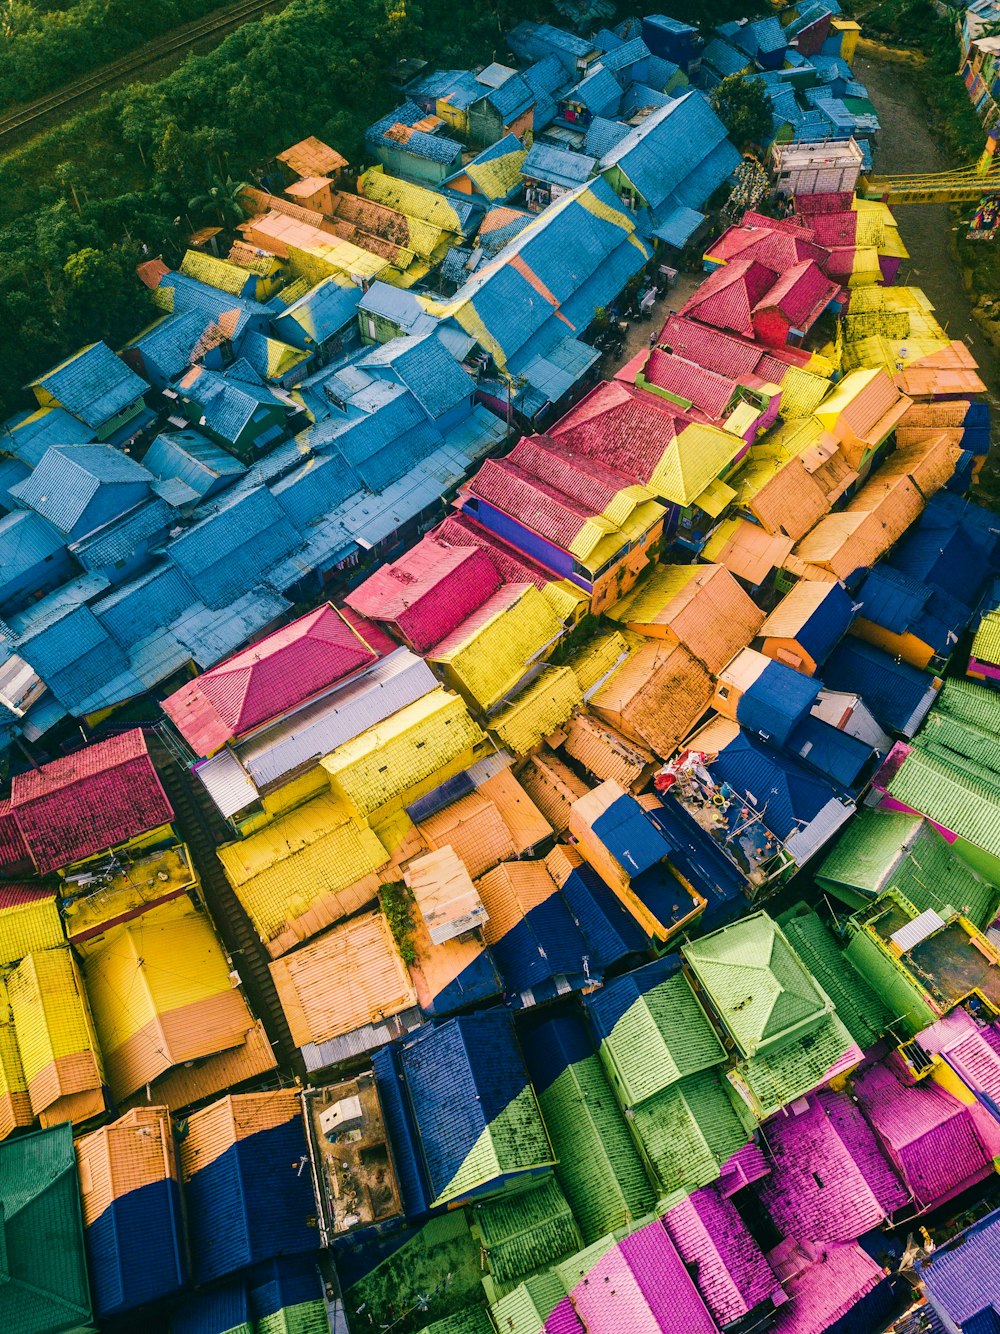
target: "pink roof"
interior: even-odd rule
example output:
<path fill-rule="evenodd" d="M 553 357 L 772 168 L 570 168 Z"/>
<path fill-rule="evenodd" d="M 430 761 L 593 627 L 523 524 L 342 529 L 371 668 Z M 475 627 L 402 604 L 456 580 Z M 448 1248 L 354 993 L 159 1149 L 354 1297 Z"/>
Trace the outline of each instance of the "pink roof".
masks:
<path fill-rule="evenodd" d="M 792 1300 L 779 1309 L 775 1322 L 771 1327 L 772 1334 L 820 1334 L 844 1316 L 885 1278 L 880 1267 L 855 1242 L 824 1248 L 814 1260 L 783 1283 Z"/>
<path fill-rule="evenodd" d="M 825 247 L 854 247 L 856 243 L 859 214 L 851 208 L 843 211 L 833 211 L 815 216 L 812 220 L 812 225 L 819 240 Z"/>
<path fill-rule="evenodd" d="M 648 482 L 670 443 L 694 420 L 677 406 L 646 391 L 616 381 L 601 383 L 563 417 L 549 432 L 550 437 L 582 456 L 600 460 L 622 478 L 622 484 Z"/>
<path fill-rule="evenodd" d="M 708 325 L 737 333 L 752 339 L 754 331 L 750 314 L 778 279 L 777 271 L 752 260 L 738 260 L 725 265 L 711 274 L 682 307 L 680 313 Z"/>
<path fill-rule="evenodd" d="M 484 500 L 496 509 L 560 548 L 567 550 L 590 515 L 587 508 L 518 466 L 509 458 L 486 461 L 463 489 L 466 494 Z"/>
<path fill-rule="evenodd" d="M 760 1195 L 780 1231 L 787 1237 L 813 1242 L 843 1242 L 853 1240 L 882 1223 L 889 1215 L 907 1204 L 909 1196 L 880 1149 L 876 1137 L 849 1096 L 827 1090 L 802 1100 L 802 1110 L 787 1109 L 767 1122 L 763 1132 L 774 1157 L 772 1175 L 759 1186 Z"/>
<path fill-rule="evenodd" d="M 474 545 L 487 553 L 504 581 L 511 582 L 531 582 L 541 589 L 552 580 L 551 572 L 518 551 L 464 513 L 459 512 L 448 517 L 434 529 L 432 535 L 450 545 Z"/>
<path fill-rule="evenodd" d="M 992 1157 L 981 1136 L 969 1108 L 930 1080 L 913 1086 L 904 1085 L 886 1065 L 874 1065 L 856 1077 L 853 1083 L 861 1108 L 919 1207 L 924 1210 L 936 1207 L 964 1189 L 988 1177 L 992 1169 Z"/>
<path fill-rule="evenodd" d="M 162 707 L 198 756 L 209 756 L 230 740 L 284 714 L 336 682 L 376 661 L 380 655 L 330 604 L 325 604 L 203 673 L 163 701 Z"/>
<path fill-rule="evenodd" d="M 705 368 L 692 361 L 655 347 L 650 353 L 643 368 L 643 374 L 649 383 L 687 400 L 705 413 L 714 421 L 720 421 L 740 382 Z M 745 375 L 742 382 L 755 381 L 754 375 Z"/>
<path fill-rule="evenodd" d="M 504 584 L 494 594 L 478 607 L 455 628 L 429 650 L 428 655 L 432 659 L 444 656 L 457 650 L 472 636 L 481 629 L 494 617 L 513 607 L 531 584 Z"/>
<path fill-rule="evenodd" d="M 810 226 L 796 218 L 788 218 L 776 219 L 749 209 L 744 215 L 739 225 L 745 228 L 766 228 L 777 231 L 782 231 L 809 241 L 814 238 L 814 234 Z"/>
<path fill-rule="evenodd" d="M 631 1234 L 609 1250 L 574 1288 L 570 1297 L 589 1334 L 674 1334 L 718 1334 L 718 1329 L 661 1222 L 657 1221 Z"/>
<path fill-rule="evenodd" d="M 0 804 L 0 874 L 14 876 L 30 871 L 32 867 L 32 861 L 16 820 L 10 800 L 2 800 Z"/>
<path fill-rule="evenodd" d="M 830 212 L 839 212 L 850 209 L 854 196 L 850 191 L 826 194 L 810 194 L 796 195 L 794 203 L 798 213 L 808 220 L 809 227 L 813 227 L 817 216 Z"/>
<path fill-rule="evenodd" d="M 337 609 L 342 618 L 365 642 L 379 657 L 383 657 L 395 651 L 398 646 L 395 640 L 373 621 L 349 607 L 345 606 Z"/>
<path fill-rule="evenodd" d="M 719 374 L 741 382 L 748 375 L 758 373 L 764 379 L 774 379 L 771 375 L 764 376 L 759 370 L 762 357 L 771 357 L 788 366 L 806 366 L 810 360 L 810 354 L 794 348 L 769 349 L 758 343 L 677 315 L 669 317 L 660 335 L 659 342 L 677 354 Z"/>
<path fill-rule="evenodd" d="M 839 292 L 838 284 L 830 280 L 813 260 L 805 260 L 785 272 L 762 300 L 758 302 L 753 311 L 754 316 L 763 311 L 777 309 L 786 317 L 793 328 L 803 332 L 808 331 Z"/>
<path fill-rule="evenodd" d="M 698 1289 L 716 1322 L 723 1326 L 740 1319 L 774 1296 L 784 1300 L 777 1281 L 766 1259 L 731 1200 L 722 1196 L 714 1184 L 700 1189 L 666 1212 L 663 1223 L 678 1252 L 690 1271 L 696 1272 Z"/>
<path fill-rule="evenodd" d="M 756 260 L 779 274 L 806 259 L 822 264 L 828 254 L 821 244 L 817 244 L 814 235 L 810 230 L 794 226 L 789 228 L 766 225 L 747 226 L 744 220 L 744 225 L 730 227 L 709 248 L 707 253 L 710 258 L 730 262 L 734 260 Z"/>
<path fill-rule="evenodd" d="M 136 729 L 49 763 L 38 770 L 14 776 L 12 787 L 12 801 L 17 823 L 39 873 L 44 874 L 121 844 L 173 819 L 173 813 L 150 757 L 142 730 Z"/>
<path fill-rule="evenodd" d="M 0 884 L 0 911 L 11 908 L 23 906 L 40 901 L 55 898 L 55 891 L 53 887 L 39 884 L 18 882 Z"/>
<path fill-rule="evenodd" d="M 500 587 L 501 578 L 494 564 L 485 552 L 474 546 L 450 546 L 427 535 L 413 548 L 393 564 L 382 567 L 349 594 L 346 600 L 350 607 L 375 619 L 393 624 L 416 652 L 423 653 L 446 636 Z"/>
<path fill-rule="evenodd" d="M 939 1055 L 975 1094 L 984 1096 L 1000 1109 L 1000 1032 L 993 1026 L 980 1025 L 965 1010 L 957 1009 L 919 1034 L 918 1039 L 923 1048 L 930 1053 Z"/>

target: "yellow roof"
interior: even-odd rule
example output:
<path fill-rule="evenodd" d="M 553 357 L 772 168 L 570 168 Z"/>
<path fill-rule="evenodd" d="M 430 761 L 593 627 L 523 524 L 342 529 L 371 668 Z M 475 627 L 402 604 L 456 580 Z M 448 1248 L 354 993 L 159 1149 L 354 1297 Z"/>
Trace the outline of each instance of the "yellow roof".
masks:
<path fill-rule="evenodd" d="M 719 479 L 715 479 L 695 501 L 695 505 L 710 517 L 718 518 L 736 498 L 737 492 L 733 487 Z"/>
<path fill-rule="evenodd" d="M 346 797 L 361 814 L 367 815 L 429 778 L 473 749 L 484 737 L 462 699 L 441 689 L 431 692 L 339 748 L 320 762 L 330 776 L 332 786 Z"/>
<path fill-rule="evenodd" d="M 589 598 L 575 585 L 566 579 L 557 581 L 546 583 L 541 591 L 557 616 L 565 623 L 576 622 L 589 607 Z"/>
<path fill-rule="evenodd" d="M 262 1024 L 257 1021 L 249 1026 L 241 1044 L 194 1063 L 173 1067 L 155 1083 L 155 1099 L 174 1112 L 274 1071 L 277 1063 Z M 146 1104 L 146 1090 L 142 1088 L 121 1103 L 123 1107 Z"/>
<path fill-rule="evenodd" d="M 296 1046 L 327 1041 L 416 1005 L 415 991 L 383 913 L 378 909 L 342 923 L 294 953 L 269 965 Z"/>
<path fill-rule="evenodd" d="M 695 502 L 711 483 L 725 471 L 745 445 L 745 441 L 738 436 L 706 424 L 693 423 L 680 432 L 669 446 L 655 468 L 649 483 L 649 490 L 671 502 L 685 508 Z"/>
<path fill-rule="evenodd" d="M 815 410 L 831 387 L 829 378 L 798 367 L 790 367 L 782 382 L 781 412 L 784 419 L 806 417 Z"/>
<path fill-rule="evenodd" d="M 193 250 L 187 250 L 180 266 L 180 272 L 236 297 L 243 293 L 251 276 L 246 269 L 214 256 Z"/>
<path fill-rule="evenodd" d="M 443 641 L 427 654 L 427 660 L 445 668 L 449 681 L 479 708 L 487 712 L 516 686 L 533 663 L 546 653 L 562 634 L 564 627 L 541 592 L 532 584 L 506 584 Z"/>
<path fill-rule="evenodd" d="M 444 196 L 436 192 L 386 174 L 381 166 L 374 166 L 363 173 L 358 177 L 357 188 L 359 195 L 445 230 L 457 233 L 461 231 L 461 224 L 455 208 Z"/>
<path fill-rule="evenodd" d="M 1000 664 L 1000 610 L 993 610 L 986 613 L 974 638 L 971 656 L 981 662 L 992 664 Z"/>
<path fill-rule="evenodd" d="M 37 897 L 0 909 L 0 964 L 15 962 L 33 951 L 57 947 L 66 943 L 55 891 L 42 890 Z"/>
<path fill-rule="evenodd" d="M 0 1096 L 17 1093 L 26 1093 L 27 1085 L 22 1065 L 11 1011 L 6 978 L 0 975 Z"/>
<path fill-rule="evenodd" d="M 633 590 L 608 611 L 607 615 L 613 620 L 634 626 L 658 623 L 666 625 L 670 620 L 666 609 L 691 583 L 704 574 L 704 567 L 696 565 L 661 565 L 653 568 L 636 586 Z"/>
<path fill-rule="evenodd" d="M 499 157 L 491 158 L 484 162 L 472 161 L 466 169 L 466 174 L 481 192 L 490 200 L 502 200 L 520 183 L 521 167 L 527 155 L 527 149 L 511 151 Z"/>
<path fill-rule="evenodd" d="M 68 945 L 60 948 L 35 952 L 23 959 L 8 977 L 8 991 L 24 1074 L 29 1085 L 49 1066 L 60 1058 L 89 1053 L 100 1070 L 100 1053 L 79 970 Z"/>
<path fill-rule="evenodd" d="M 574 673 L 569 667 L 545 667 L 536 681 L 520 693 L 513 702 L 491 720 L 490 729 L 502 744 L 518 756 L 526 754 L 541 742 L 543 738 L 567 720 L 574 708 L 583 702 L 583 691 Z"/>
<path fill-rule="evenodd" d="M 624 661 L 630 650 L 629 644 L 618 630 L 608 630 L 593 638 L 567 660 L 566 665 L 572 669 L 586 697 L 601 685 L 606 678 Z"/>

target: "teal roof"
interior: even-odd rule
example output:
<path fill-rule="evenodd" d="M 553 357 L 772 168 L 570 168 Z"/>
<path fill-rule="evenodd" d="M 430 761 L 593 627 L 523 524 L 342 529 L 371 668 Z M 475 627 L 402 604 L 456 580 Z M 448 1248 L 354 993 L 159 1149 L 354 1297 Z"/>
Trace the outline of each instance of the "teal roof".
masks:
<path fill-rule="evenodd" d="M 68 1123 L 0 1143 L 0 1329 L 5 1334 L 66 1334 L 90 1328 L 91 1310 L 84 1248 L 81 1206 L 71 1127 Z"/>
<path fill-rule="evenodd" d="M 856 1043 L 866 1051 L 887 1031 L 889 1024 L 895 1017 L 885 1001 L 856 969 L 828 927 L 816 913 L 800 905 L 781 919 L 781 924 L 794 948 L 835 1004 L 837 1013 Z"/>
<path fill-rule="evenodd" d="M 475 1207 L 473 1236 L 478 1231 L 497 1293 L 509 1290 L 526 1276 L 580 1249 L 583 1241 L 570 1207 L 555 1177 L 549 1175 L 540 1183 Z"/>
<path fill-rule="evenodd" d="M 687 1193 L 717 1179 L 722 1164 L 749 1141 L 750 1134 L 737 1111 L 723 1076 L 715 1069 L 694 1074 L 672 1085 L 636 1109 L 632 1115 L 631 1126 L 663 1195 L 681 1191 Z"/>
<path fill-rule="evenodd" d="M 655 1197 L 621 1111 L 598 1056 L 592 1055 L 567 1067 L 549 1086 L 538 1094 L 542 1112 L 558 1161 L 554 1169 L 577 1219 L 586 1244 L 646 1215 L 655 1205 Z"/>
<path fill-rule="evenodd" d="M 685 976 L 677 973 L 646 992 L 636 991 L 636 998 L 626 1011 L 602 1037 L 600 1052 L 626 1106 L 636 1106 L 683 1077 L 720 1063 L 725 1059 L 725 1051 Z"/>
<path fill-rule="evenodd" d="M 681 948 L 683 954 L 742 1055 L 749 1058 L 759 1051 L 781 1046 L 794 1037 L 816 1027 L 833 1008 L 775 922 L 765 913 L 757 913 Z"/>

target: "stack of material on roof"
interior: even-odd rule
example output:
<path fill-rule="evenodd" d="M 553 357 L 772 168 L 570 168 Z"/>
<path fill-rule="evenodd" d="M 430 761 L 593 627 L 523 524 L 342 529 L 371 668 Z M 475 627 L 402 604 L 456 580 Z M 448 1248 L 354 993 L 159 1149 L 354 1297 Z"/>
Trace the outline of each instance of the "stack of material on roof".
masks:
<path fill-rule="evenodd" d="M 624 1115 L 612 1093 L 604 1069 L 580 1018 L 567 1013 L 528 1031 L 523 1038 L 526 1060 L 557 1159 L 556 1173 L 588 1245 L 611 1232 L 640 1220 L 652 1209 L 656 1199 Z"/>
<path fill-rule="evenodd" d="M 728 1076 L 760 1119 L 769 1115 L 856 1066 L 862 1055 L 833 1006 L 777 925 L 764 913 L 757 913 L 681 948 L 703 996 L 735 1049 L 736 1064 Z"/>
<path fill-rule="evenodd" d="M 80 1193 L 72 1142 L 72 1128 L 66 1124 L 0 1143 L 0 1214 L 4 1221 L 4 1281 L 0 1286 L 0 1328 L 13 1334 L 68 1334 L 94 1328 L 80 1208 Z"/>
<path fill-rule="evenodd" d="M 384 636 L 377 633 L 374 644 L 366 638 L 364 624 L 354 625 L 329 604 L 325 604 L 195 678 L 163 702 L 163 708 L 197 756 L 208 756 L 233 739 L 244 735 L 304 704 L 315 695 L 377 661 L 387 647 Z"/>
<path fill-rule="evenodd" d="M 671 938 L 697 918 L 705 907 L 706 899 L 677 876 L 667 860 L 672 849 L 662 830 L 641 804 L 612 780 L 608 780 L 576 801 L 571 812 L 569 830 L 587 861 L 613 890 L 649 937 L 663 942 Z"/>
<path fill-rule="evenodd" d="M 81 1124 L 105 1111 L 103 1062 L 79 969 L 68 946 L 27 955 L 6 978 L 14 1030 L 32 1111 L 45 1127 L 66 1120 Z"/>
<path fill-rule="evenodd" d="M 84 961 L 84 975 L 112 1095 L 117 1103 L 147 1086 L 156 1087 L 156 1081 L 176 1067 L 243 1046 L 254 1024 L 242 992 L 234 987 L 230 969 L 207 917 L 184 896 L 146 911 L 133 920 L 108 930 Z"/>
<path fill-rule="evenodd" d="M 179 1154 L 195 1281 L 201 1284 L 271 1257 L 308 1252 L 315 1248 L 315 1205 L 309 1172 L 301 1169 L 309 1153 L 298 1093 L 281 1089 L 258 1094 L 231 1095 L 189 1116 Z"/>
<path fill-rule="evenodd" d="M 371 901 L 377 893 L 377 872 L 390 860 L 386 848 L 365 822 L 354 817 L 343 801 L 327 793 L 307 802 L 245 839 L 218 848 L 218 855 L 228 878 L 271 954 L 277 956 Z"/>
<path fill-rule="evenodd" d="M 426 1026 L 375 1055 L 373 1065 L 409 1215 L 417 1215 L 438 1204 L 453 1204 L 498 1192 L 504 1185 L 545 1173 L 555 1163 L 552 1149 L 517 1043 L 510 1014 L 500 1008 L 449 1020 L 437 1027 Z"/>
<path fill-rule="evenodd" d="M 12 812 L 39 874 L 66 867 L 102 851 L 117 847 L 172 820 L 173 813 L 151 760 L 142 730 L 136 729 L 14 777 L 12 785 Z"/>
<path fill-rule="evenodd" d="M 415 1006 L 416 995 L 387 922 L 381 910 L 354 917 L 332 928 L 299 950 L 270 964 L 271 973 L 295 1043 L 302 1048 L 307 1067 L 313 1070 L 335 1062 L 325 1045 Z"/>
<path fill-rule="evenodd" d="M 980 1120 L 975 1105 L 967 1106 L 936 1083 L 904 1084 L 887 1065 L 873 1065 L 854 1078 L 853 1087 L 863 1113 L 920 1213 L 938 1207 L 978 1182 L 986 1180 L 993 1171 L 993 1155 L 996 1150 L 997 1127 L 990 1117 Z M 993 1128 L 987 1137 L 986 1122 Z"/>
<path fill-rule="evenodd" d="M 106 1127 L 80 1139 L 76 1145 L 89 1271 L 97 1317 L 107 1319 L 178 1292 L 187 1281 L 179 1185 L 168 1109 L 156 1106 L 133 1110 Z"/>
<path fill-rule="evenodd" d="M 646 966 L 612 983 L 586 1002 L 600 1057 L 647 1168 L 662 1195 L 681 1190 L 688 1191 L 718 1179 L 722 1165 L 750 1139 L 749 1117 L 723 1076 L 725 1052 L 695 994 L 679 969 L 675 958 Z"/>
<path fill-rule="evenodd" d="M 65 939 L 55 889 L 32 883 L 0 883 L 0 965 L 14 963 L 31 952 L 55 948 L 63 944 Z"/>

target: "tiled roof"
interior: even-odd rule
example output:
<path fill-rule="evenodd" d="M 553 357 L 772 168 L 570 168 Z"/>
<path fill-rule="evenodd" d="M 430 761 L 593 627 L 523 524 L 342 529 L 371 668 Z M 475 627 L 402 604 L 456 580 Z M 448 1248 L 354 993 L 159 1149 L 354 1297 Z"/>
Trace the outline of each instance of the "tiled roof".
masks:
<path fill-rule="evenodd" d="M 463 146 L 459 141 L 418 128 L 419 123 L 425 120 L 425 112 L 414 102 L 408 101 L 368 128 L 365 135 L 366 143 L 375 148 L 383 148 L 410 153 L 415 156 L 439 163 L 450 164 L 459 157 Z"/>
<path fill-rule="evenodd" d="M 746 1144 L 750 1136 L 734 1105 L 727 1082 L 718 1069 L 713 1067 L 679 1080 L 635 1109 L 630 1123 L 642 1147 L 644 1157 L 650 1165 L 662 1196 L 678 1191 L 688 1192 L 718 1179 L 721 1165 Z"/>
<path fill-rule="evenodd" d="M 682 644 L 673 647 L 651 641 L 640 647 L 591 700 L 591 707 L 596 713 L 627 736 L 647 746 L 662 759 L 669 758 L 676 747 L 708 708 L 713 689 L 712 678 L 703 665 Z"/>
<path fill-rule="evenodd" d="M 682 307 L 680 313 L 682 317 L 695 319 L 705 324 L 752 338 L 754 334 L 752 314 L 776 284 L 777 274 L 756 260 L 736 260 L 713 272 Z"/>
<path fill-rule="evenodd" d="M 38 770 L 16 775 L 12 785 L 13 811 L 38 871 L 43 874 L 120 844 L 173 819 L 173 814 L 150 758 L 142 731 L 137 729 L 46 764 Z"/>
<path fill-rule="evenodd" d="M 711 152 L 727 138 L 725 130 L 703 93 L 689 92 L 651 113 L 602 159 L 600 168 L 619 167 L 651 209 L 657 209 L 704 161 Z M 703 201 L 685 200 L 693 205 Z"/>
<path fill-rule="evenodd" d="M 514 755 L 525 755 L 538 746 L 545 737 L 566 721 L 577 706 L 582 703 L 582 690 L 572 670 L 566 667 L 545 666 L 541 671 L 535 681 L 517 695 L 513 702 L 492 717 L 489 724 L 490 730 Z"/>
<path fill-rule="evenodd" d="M 278 160 L 284 162 L 299 176 L 328 175 L 347 165 L 346 159 L 338 152 L 314 136 L 310 136 L 276 155 Z"/>
<path fill-rule="evenodd" d="M 843 1319 L 853 1319 L 863 1298 L 881 1285 L 885 1277 L 883 1269 L 856 1243 L 821 1248 L 816 1259 L 809 1261 L 796 1256 L 793 1262 L 793 1272 L 782 1283 L 791 1298 L 779 1311 L 772 1327 L 773 1334 L 822 1334 Z M 771 1253 L 772 1264 L 781 1275 L 781 1247 Z"/>
<path fill-rule="evenodd" d="M 859 1047 L 867 1051 L 884 1035 L 895 1016 L 887 1002 L 857 970 L 826 924 L 814 911 L 782 916 L 782 926 L 794 949 L 825 992 L 833 1000 L 838 1015 Z M 844 837 L 849 837 L 853 828 L 864 816 L 860 813 L 847 826 Z"/>
<path fill-rule="evenodd" d="M 1000 1212 L 996 1210 L 937 1247 L 930 1256 L 917 1262 L 916 1268 L 933 1305 L 957 1326 L 972 1328 L 970 1323 L 977 1317 L 985 1317 L 987 1324 L 994 1322 L 1000 1308 Z"/>
<path fill-rule="evenodd" d="M 61 536 L 45 519 L 32 511 L 16 510 L 0 518 L 0 586 L 11 584 L 30 572 L 61 550 L 65 544 Z"/>
<path fill-rule="evenodd" d="M 430 417 L 436 421 L 464 402 L 471 402 L 476 383 L 438 338 L 429 333 L 418 337 L 405 337 L 393 339 L 361 357 L 356 365 L 367 370 L 375 369 L 375 375 L 391 375 L 398 378 L 411 392 Z"/>
<path fill-rule="evenodd" d="M 513 1196 L 505 1196 L 474 1207 L 475 1225 L 486 1254 L 492 1279 L 503 1287 L 546 1264 L 553 1263 L 581 1248 L 582 1239 L 572 1212 L 555 1177 L 546 1177 L 538 1185 L 529 1187 Z"/>
<path fill-rule="evenodd" d="M 25 505 L 33 509 L 67 535 L 72 532 L 102 488 L 121 484 L 134 487 L 146 484 L 153 479 L 149 471 L 120 451 L 109 446 L 95 444 L 58 447 L 50 447 L 29 478 L 15 487 L 12 492 Z M 100 518 L 105 519 L 109 516 L 105 511 Z"/>
<path fill-rule="evenodd" d="M 83 349 L 33 382 L 31 387 L 49 396 L 87 425 L 96 429 L 115 417 L 147 390 L 147 384 L 119 359 L 104 342 L 97 342 Z"/>
<path fill-rule="evenodd" d="M 822 270 L 813 260 L 805 259 L 799 263 L 783 271 L 774 285 L 757 303 L 753 310 L 754 315 L 769 309 L 778 309 L 788 320 L 793 328 L 804 332 L 808 331 L 838 293 L 838 284 L 826 278 Z"/>
<path fill-rule="evenodd" d="M 208 755 L 231 738 L 244 734 L 304 702 L 316 693 L 377 660 L 378 654 L 333 606 L 325 604 L 197 677 L 165 700 L 162 707 L 198 755 Z"/>

